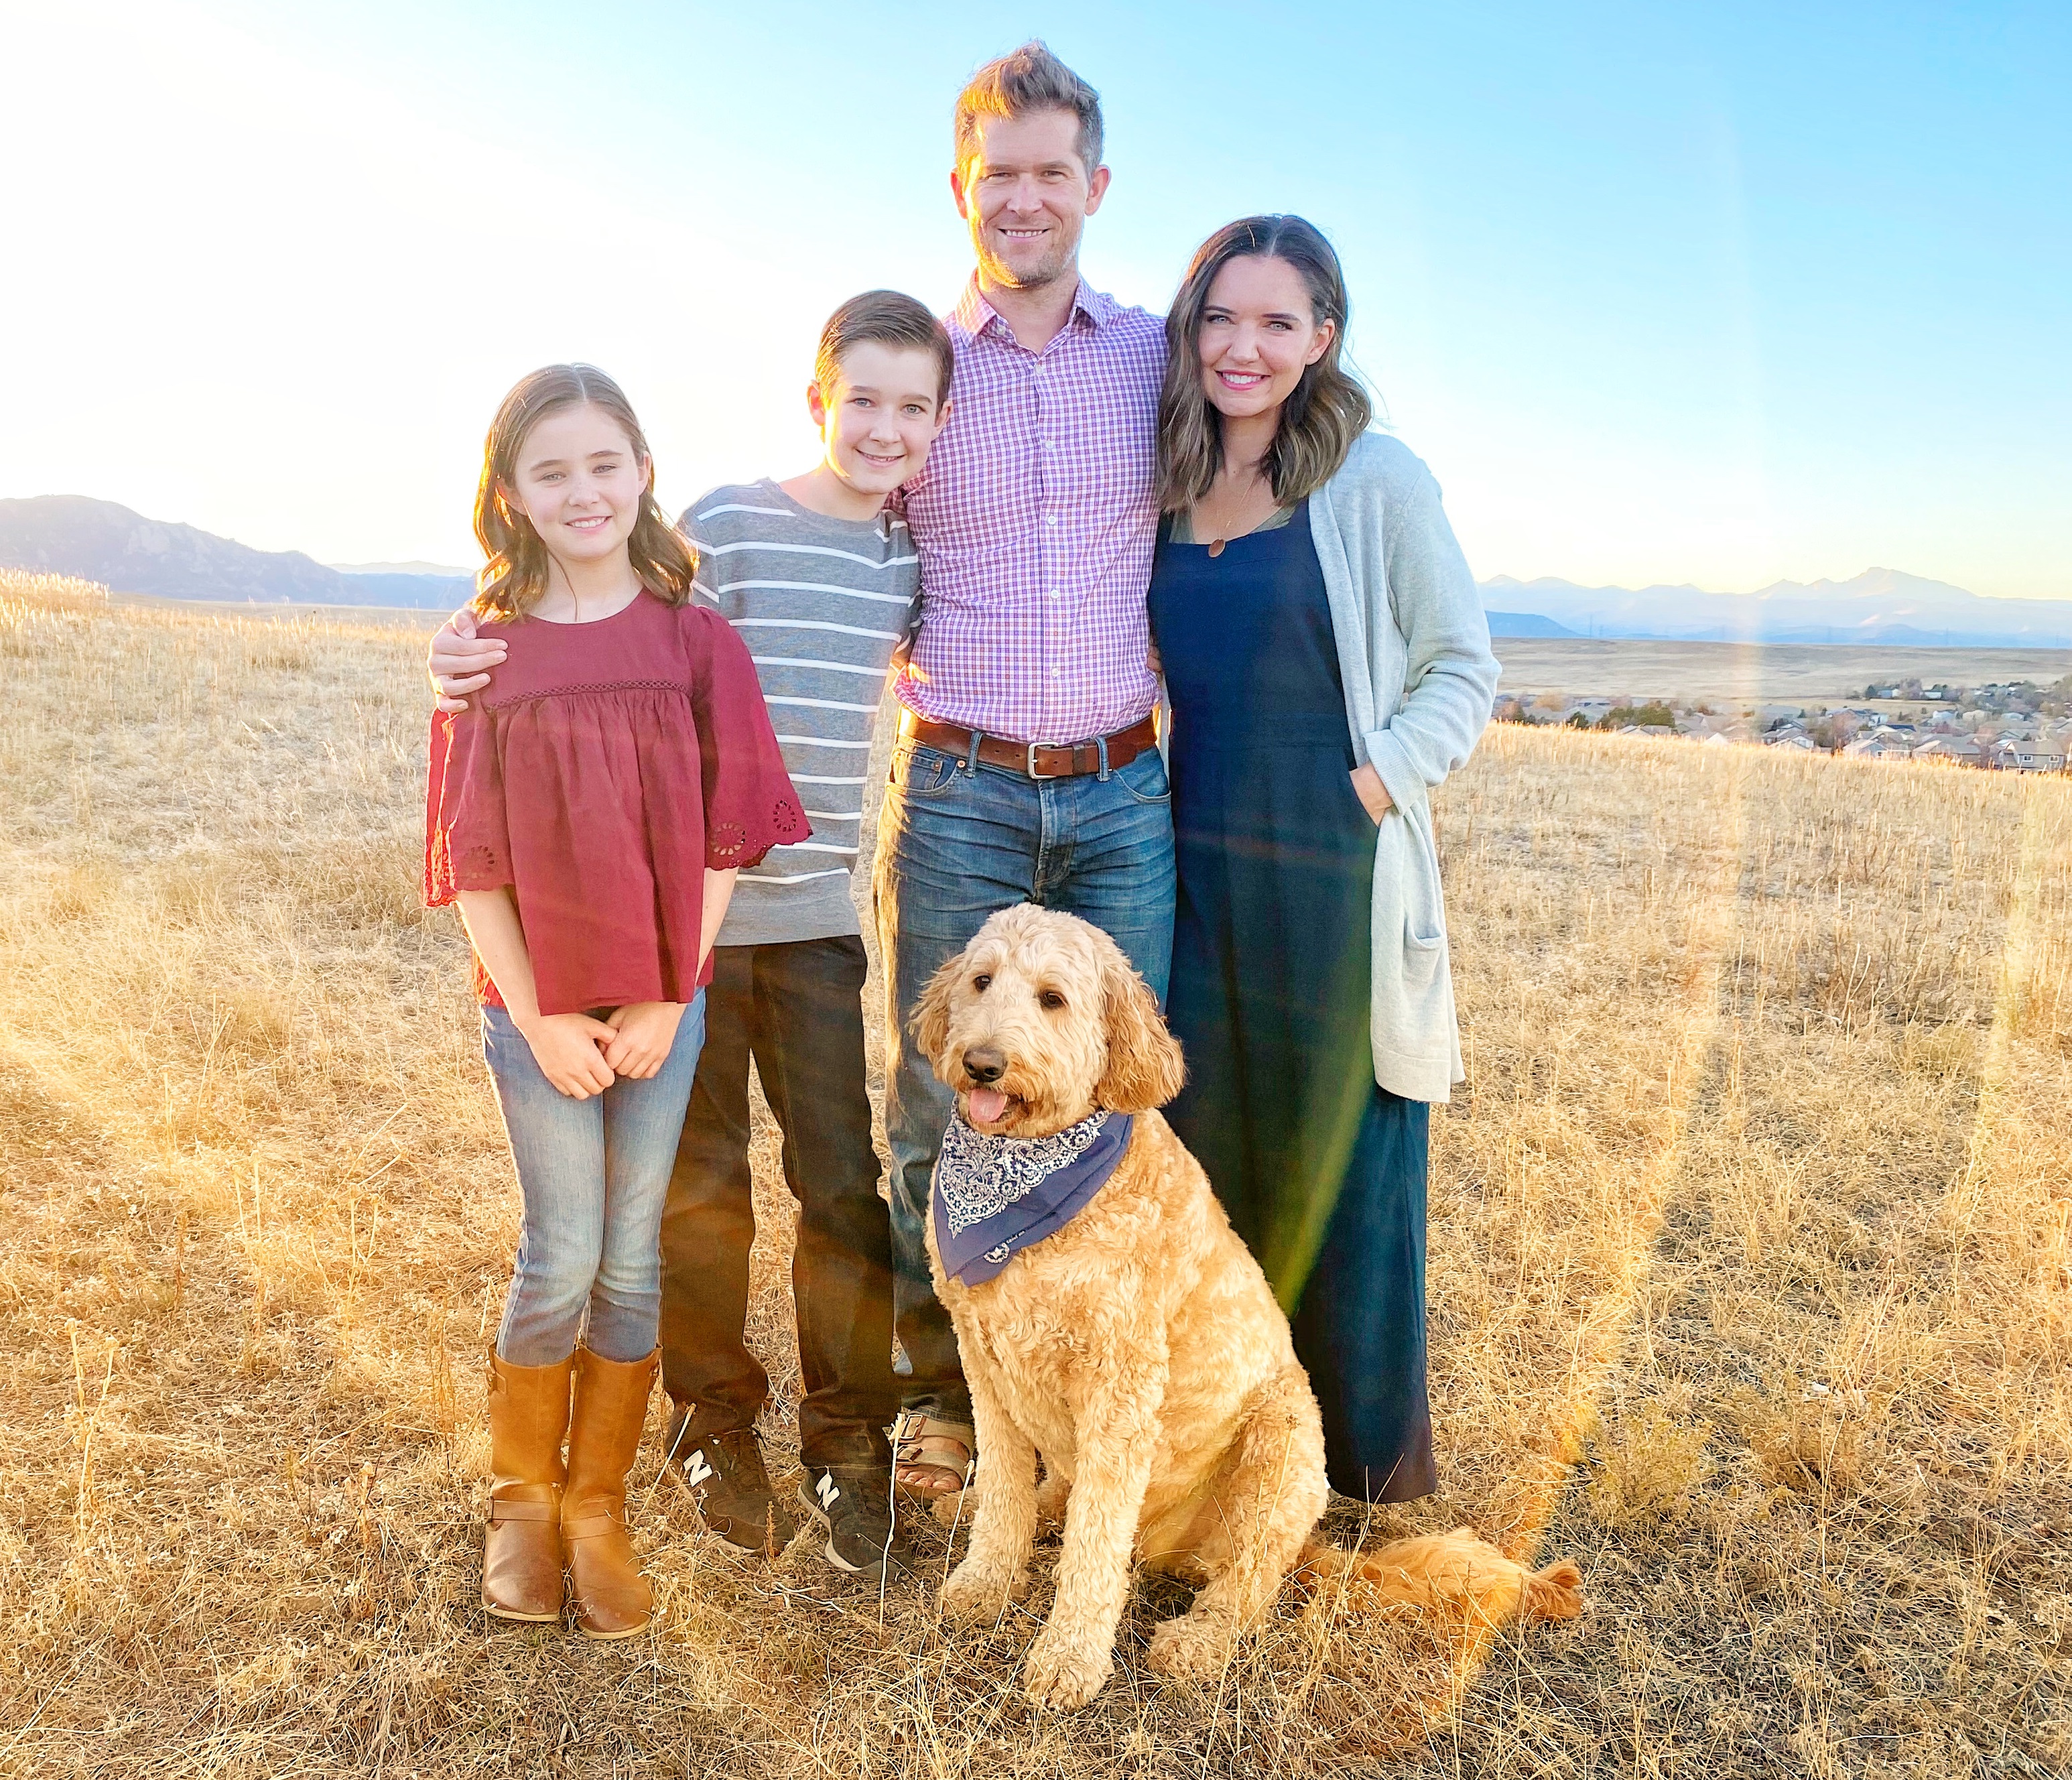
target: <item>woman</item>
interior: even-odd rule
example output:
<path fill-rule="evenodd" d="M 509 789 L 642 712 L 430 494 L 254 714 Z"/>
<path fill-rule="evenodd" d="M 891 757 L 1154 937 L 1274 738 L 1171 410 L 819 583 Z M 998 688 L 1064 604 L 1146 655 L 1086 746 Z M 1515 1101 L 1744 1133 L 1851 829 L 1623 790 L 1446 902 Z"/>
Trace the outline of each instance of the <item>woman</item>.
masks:
<path fill-rule="evenodd" d="M 1424 464 L 1396 440 L 1369 431 L 1369 400 L 1341 364 L 1348 308 L 1337 256 L 1314 227 L 1294 216 L 1261 216 L 1229 224 L 1199 249 L 1167 318 L 1170 354 L 1161 400 L 1160 483 L 1166 520 L 1150 592 L 1151 620 L 1174 713 L 1171 771 L 1179 890 L 1169 1017 L 1189 1060 L 1190 1082 L 1168 1114 L 1272 1280 L 1321 1403 L 1332 1486 L 1369 1502 L 1408 1501 L 1437 1487 L 1425 1381 L 1424 1278 L 1428 1108 L 1462 1077 L 1429 791 L 1466 759 L 1488 717 L 1497 672 L 1476 587 Z"/>

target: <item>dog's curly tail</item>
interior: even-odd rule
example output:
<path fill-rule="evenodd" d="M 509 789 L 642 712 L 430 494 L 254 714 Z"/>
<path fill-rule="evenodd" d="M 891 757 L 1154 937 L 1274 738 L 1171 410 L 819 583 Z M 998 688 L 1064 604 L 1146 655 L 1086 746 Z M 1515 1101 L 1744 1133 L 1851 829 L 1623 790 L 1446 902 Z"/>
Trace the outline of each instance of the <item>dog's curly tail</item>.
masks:
<path fill-rule="evenodd" d="M 1581 1568 L 1572 1560 L 1560 1560 L 1531 1572 L 1462 1527 L 1449 1534 L 1400 1540 L 1368 1552 L 1350 1552 L 1313 1540 L 1305 1545 L 1294 1574 L 1298 1585 L 1310 1592 L 1327 1581 L 1349 1581 L 1367 1585 L 1385 1600 L 1424 1605 L 1473 1606 L 1493 1622 L 1518 1616 L 1529 1620 L 1564 1621 L 1578 1618 L 1585 1606 Z"/>
<path fill-rule="evenodd" d="M 1574 1560 L 1564 1559 L 1527 1573 L 1524 1579 L 1523 1610 L 1530 1618 L 1550 1621 L 1564 1621 L 1580 1617 L 1586 1603 L 1581 1590 L 1582 1571 Z"/>

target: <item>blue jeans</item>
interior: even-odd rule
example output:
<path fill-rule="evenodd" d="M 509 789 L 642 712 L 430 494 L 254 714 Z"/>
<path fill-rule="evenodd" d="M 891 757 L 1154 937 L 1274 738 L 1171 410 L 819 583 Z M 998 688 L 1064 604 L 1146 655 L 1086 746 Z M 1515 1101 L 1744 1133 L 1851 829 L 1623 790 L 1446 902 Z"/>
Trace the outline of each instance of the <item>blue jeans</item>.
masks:
<path fill-rule="evenodd" d="M 1153 749 L 1111 774 L 1039 780 L 903 741 L 895 753 L 880 820 L 875 904 L 887 995 L 886 1123 L 893 1161 L 889 1189 L 894 1236 L 895 1321 L 907 1408 L 968 1423 L 971 1408 L 948 1313 L 935 1299 L 924 1243 L 932 1169 L 955 1100 L 912 1044 L 911 1023 L 926 984 L 998 910 L 1028 902 L 1082 917 L 1112 936 L 1162 1002 L 1170 964 L 1176 882 L 1169 788 L 1164 763 Z"/>
<path fill-rule="evenodd" d="M 658 1074 L 647 1079 L 621 1078 L 598 1095 L 581 1101 L 560 1093 L 541 1071 L 527 1041 L 501 1006 L 483 1007 L 484 1052 L 499 1100 L 524 1202 L 521 1235 L 495 1350 L 507 1363 L 528 1367 L 557 1364 L 573 1351 L 578 1338 L 604 1359 L 622 1363 L 645 1359 L 656 1346 L 660 1301 L 659 1233 L 666 1194 L 704 1037 L 705 998 L 702 990 L 680 1017 L 672 1050 Z"/>

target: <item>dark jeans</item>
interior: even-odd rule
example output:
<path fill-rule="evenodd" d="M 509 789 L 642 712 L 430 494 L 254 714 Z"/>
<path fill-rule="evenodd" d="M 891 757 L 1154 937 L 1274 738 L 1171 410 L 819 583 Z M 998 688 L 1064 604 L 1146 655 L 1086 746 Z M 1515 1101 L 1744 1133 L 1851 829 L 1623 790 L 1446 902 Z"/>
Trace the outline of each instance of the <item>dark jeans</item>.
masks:
<path fill-rule="evenodd" d="M 890 1224 L 872 1134 L 860 998 L 868 966 L 861 939 L 845 936 L 794 943 L 715 948 L 713 980 L 705 992 L 705 1037 L 662 1219 L 662 1343 L 664 1388 L 691 1414 L 690 1437 L 751 1426 L 768 1395 L 768 1378 L 744 1342 L 753 1235 L 748 1079 L 750 1056 L 781 1132 L 783 1176 L 801 1211 L 792 1271 L 804 1394 L 798 1412 L 801 1459 L 808 1466 L 890 1462 L 885 1430 L 899 1405 L 891 1367 L 893 1289 Z"/>
<path fill-rule="evenodd" d="M 904 741 L 894 754 L 880 820 L 875 900 L 887 999 L 886 1119 L 892 1155 L 890 1198 L 895 1258 L 897 1320 L 907 1406 L 953 1421 L 969 1423 L 972 1413 L 948 1314 L 935 1298 L 924 1243 L 932 1170 L 955 1099 L 911 1043 L 911 1022 L 921 993 L 938 968 L 960 952 L 994 911 L 1027 902 L 1075 915 L 1108 932 L 1162 1001 L 1171 956 L 1175 882 L 1169 788 L 1163 761 L 1151 750 L 1109 775 L 1038 780 Z"/>

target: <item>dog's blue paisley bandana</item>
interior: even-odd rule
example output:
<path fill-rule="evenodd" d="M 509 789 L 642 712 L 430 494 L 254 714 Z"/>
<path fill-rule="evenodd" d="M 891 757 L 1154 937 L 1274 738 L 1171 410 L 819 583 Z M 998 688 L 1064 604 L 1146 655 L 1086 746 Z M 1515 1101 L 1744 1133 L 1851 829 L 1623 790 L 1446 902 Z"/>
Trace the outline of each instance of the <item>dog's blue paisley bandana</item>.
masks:
<path fill-rule="evenodd" d="M 1091 1200 L 1112 1174 L 1127 1149 L 1133 1121 L 1131 1116 L 1098 1110 L 1084 1120 L 1047 1137 L 1029 1139 L 980 1133 L 956 1113 L 948 1128 L 934 1172 L 931 1211 L 939 1254 L 945 1272 L 968 1287 L 993 1279 L 1017 1252 L 1053 1235 Z"/>

